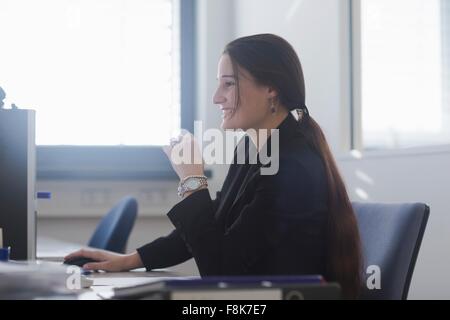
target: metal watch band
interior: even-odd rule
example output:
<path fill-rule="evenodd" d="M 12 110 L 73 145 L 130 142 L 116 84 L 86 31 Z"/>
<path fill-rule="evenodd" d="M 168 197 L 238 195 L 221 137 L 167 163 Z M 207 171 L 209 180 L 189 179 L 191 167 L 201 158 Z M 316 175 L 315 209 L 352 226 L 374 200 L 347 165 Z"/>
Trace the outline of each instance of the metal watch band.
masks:
<path fill-rule="evenodd" d="M 204 187 L 207 187 L 208 185 L 206 176 L 196 175 L 191 175 L 193 176 L 188 176 L 183 179 L 179 184 L 178 189 L 178 196 L 182 198 L 186 192 L 191 191 L 195 191 Z M 189 179 L 193 179 L 198 180 L 199 184 L 197 188 L 189 188 L 186 184 L 186 183 Z"/>

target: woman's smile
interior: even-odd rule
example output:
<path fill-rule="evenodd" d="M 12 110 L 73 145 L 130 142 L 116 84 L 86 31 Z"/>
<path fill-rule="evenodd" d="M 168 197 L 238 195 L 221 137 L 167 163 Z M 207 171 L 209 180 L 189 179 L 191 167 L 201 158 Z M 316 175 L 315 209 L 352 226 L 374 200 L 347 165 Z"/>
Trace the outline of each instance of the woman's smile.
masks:
<path fill-rule="evenodd" d="M 233 108 L 225 108 L 221 107 L 222 113 L 222 117 L 223 119 L 228 118 L 230 118 L 232 116 L 233 112 Z"/>

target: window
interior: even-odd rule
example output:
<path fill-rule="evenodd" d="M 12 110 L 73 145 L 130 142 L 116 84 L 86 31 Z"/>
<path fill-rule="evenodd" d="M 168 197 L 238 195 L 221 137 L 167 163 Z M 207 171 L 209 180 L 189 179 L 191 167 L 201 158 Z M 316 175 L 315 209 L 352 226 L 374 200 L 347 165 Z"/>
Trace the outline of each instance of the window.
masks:
<path fill-rule="evenodd" d="M 360 135 L 362 149 L 389 149 L 444 144 L 450 144 L 450 0 L 362 0 L 353 1 L 354 49 L 355 58 L 354 69 L 354 86 L 355 94 L 354 107 L 359 118 L 355 118 L 360 129 L 353 132 Z"/>
<path fill-rule="evenodd" d="M 173 133 L 181 127 L 190 128 L 193 117 L 192 102 L 193 93 L 186 93 L 181 86 L 182 73 L 189 86 L 188 90 L 193 92 L 193 23 L 193 1 L 167 0 L 0 0 L 0 29 L 2 33 L 0 57 L 0 84 L 7 93 L 9 101 L 21 107 L 37 110 L 36 131 L 36 141 L 38 145 L 38 168 L 41 172 L 75 170 L 81 166 L 91 175 L 95 171 L 109 169 L 115 172 L 122 170 L 133 171 L 139 166 L 142 170 L 150 170 L 156 162 L 160 165 L 166 161 L 158 157 L 164 155 L 154 147 L 165 144 Z M 182 61 L 186 66 L 183 72 Z M 118 161 L 110 158 L 123 158 Z"/>

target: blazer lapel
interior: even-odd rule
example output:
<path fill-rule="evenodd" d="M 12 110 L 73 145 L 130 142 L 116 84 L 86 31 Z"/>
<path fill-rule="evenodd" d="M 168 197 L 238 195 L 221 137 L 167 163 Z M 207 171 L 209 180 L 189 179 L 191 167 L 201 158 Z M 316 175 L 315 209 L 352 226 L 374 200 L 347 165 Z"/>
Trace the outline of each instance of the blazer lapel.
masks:
<path fill-rule="evenodd" d="M 289 141 L 291 139 L 298 134 L 298 121 L 289 113 L 286 118 L 281 122 L 277 129 L 279 130 L 279 152 L 281 153 L 282 145 Z M 259 174 L 259 170 L 263 165 L 259 159 L 259 153 L 256 159 L 256 164 L 252 164 L 250 169 L 247 173 L 243 182 L 236 196 L 233 201 L 232 205 L 230 206 L 229 211 L 235 206 L 245 192 L 249 181 L 256 175 Z M 271 153 L 271 144 L 272 136 L 269 136 L 267 141 L 263 148 L 262 152 L 267 155 Z M 251 146 L 255 147 L 252 143 Z"/>
<path fill-rule="evenodd" d="M 240 187 L 245 179 L 246 173 L 249 168 L 249 164 L 237 164 L 237 153 L 242 152 L 242 148 L 247 148 L 249 144 L 249 138 L 245 135 L 236 148 L 234 156 L 234 161 L 231 165 L 223 186 L 223 197 L 217 210 L 215 214 L 215 219 L 220 219 L 229 209 L 232 204 L 236 194 L 239 192 Z"/>
<path fill-rule="evenodd" d="M 245 192 L 249 182 L 251 178 L 255 176 L 258 173 L 260 166 L 259 164 L 253 164 L 248 171 L 243 181 L 242 182 L 238 192 L 231 205 L 229 209 L 229 211 L 233 209 L 233 208 Z"/>
<path fill-rule="evenodd" d="M 233 195 L 236 191 L 242 180 L 243 172 L 244 168 L 235 164 L 231 164 L 229 174 L 226 179 L 228 182 L 226 185 L 226 189 L 222 191 L 222 198 L 215 214 L 215 218 L 218 219 L 222 216 L 222 213 L 226 212 L 232 202 Z M 225 188 L 225 183 L 224 186 Z"/>
<path fill-rule="evenodd" d="M 231 181 L 232 181 L 224 196 L 223 200 L 216 213 L 216 219 L 222 219 L 228 215 L 228 214 L 243 196 L 250 180 L 258 174 L 262 165 L 257 156 L 256 163 L 249 164 L 248 157 L 246 157 L 246 164 L 242 165 L 233 164 L 230 166 L 237 166 L 234 176 Z M 289 114 L 279 127 L 279 140 L 280 146 L 285 142 L 289 140 L 295 132 L 298 124 L 294 117 Z M 269 137 L 264 148 L 269 148 L 270 153 L 270 149 L 271 137 Z M 250 141 L 249 137 L 245 136 L 248 142 L 250 147 L 255 147 Z M 247 155 L 251 153 L 247 150 Z M 281 152 L 281 147 L 279 151 Z M 263 152 L 268 152 L 264 150 Z"/>

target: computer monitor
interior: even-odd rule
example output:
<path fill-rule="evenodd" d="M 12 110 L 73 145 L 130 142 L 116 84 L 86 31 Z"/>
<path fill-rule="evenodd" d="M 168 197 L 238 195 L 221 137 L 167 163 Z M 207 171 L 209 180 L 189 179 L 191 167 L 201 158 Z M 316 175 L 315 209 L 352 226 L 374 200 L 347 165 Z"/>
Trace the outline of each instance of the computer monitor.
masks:
<path fill-rule="evenodd" d="M 0 109 L 0 226 L 3 230 L 3 247 L 11 246 L 11 259 L 18 260 L 34 260 L 36 255 L 36 203 L 35 198 L 36 164 L 35 127 L 35 111 L 29 110 Z"/>

